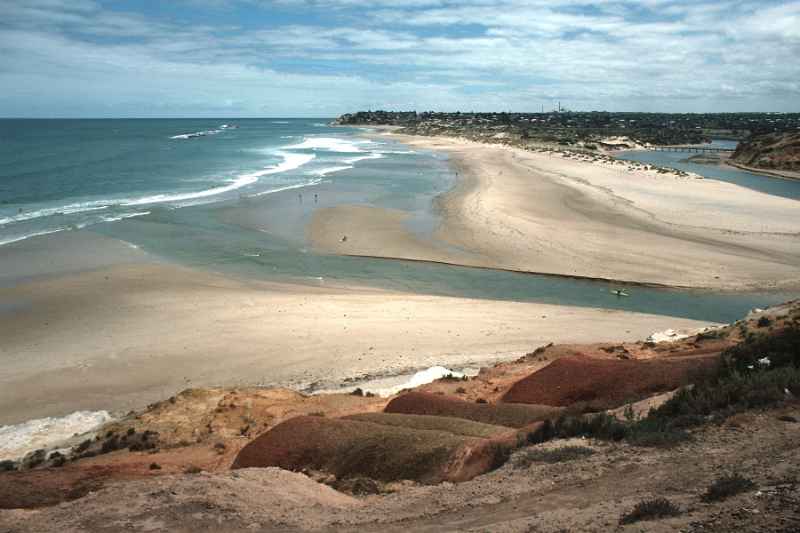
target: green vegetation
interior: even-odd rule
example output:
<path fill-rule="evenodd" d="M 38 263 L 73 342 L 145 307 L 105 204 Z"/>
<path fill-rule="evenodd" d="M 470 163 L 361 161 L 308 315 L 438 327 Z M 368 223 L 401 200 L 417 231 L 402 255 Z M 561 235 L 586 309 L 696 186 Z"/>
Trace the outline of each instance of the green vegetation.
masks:
<path fill-rule="evenodd" d="M 619 523 L 623 525 L 648 520 L 653 520 L 668 517 L 676 516 L 682 513 L 680 508 L 665 498 L 657 498 L 650 500 L 644 500 L 638 503 L 632 511 L 622 516 Z"/>
<path fill-rule="evenodd" d="M 563 438 L 580 436 L 617 441 L 625 439 L 632 444 L 643 446 L 667 446 L 681 443 L 691 437 L 686 430 L 708 422 L 721 422 L 733 414 L 749 409 L 770 407 L 800 395 L 800 328 L 794 327 L 765 335 L 749 335 L 745 341 L 725 351 L 716 374 L 703 376 L 691 387 L 684 388 L 659 408 L 651 410 L 647 417 L 640 420 L 623 422 L 608 414 L 585 415 L 580 417 L 565 416 L 557 420 L 551 428 L 551 436 Z"/>
<path fill-rule="evenodd" d="M 704 143 L 713 138 L 741 140 L 754 133 L 796 132 L 800 125 L 800 114 L 741 113 L 729 114 L 573 112 L 519 113 L 464 113 L 364 111 L 340 116 L 335 123 L 346 125 L 391 125 L 403 127 L 403 133 L 426 135 L 448 135 L 487 140 L 502 132 L 505 141 L 534 142 L 579 147 L 588 150 L 595 150 L 611 137 L 627 137 L 639 142 L 660 145 Z"/>
<path fill-rule="evenodd" d="M 702 497 L 703 501 L 708 502 L 720 501 L 741 493 L 749 491 L 755 487 L 755 483 L 748 479 L 738 474 L 731 474 L 722 476 L 713 482 L 707 489 L 705 493 Z"/>
<path fill-rule="evenodd" d="M 527 468 L 534 463 L 558 463 L 571 461 L 583 458 L 592 455 L 595 451 L 590 448 L 582 446 L 564 446 L 556 449 L 544 449 L 530 448 L 525 450 L 516 456 L 514 460 L 514 465 L 519 468 Z"/>

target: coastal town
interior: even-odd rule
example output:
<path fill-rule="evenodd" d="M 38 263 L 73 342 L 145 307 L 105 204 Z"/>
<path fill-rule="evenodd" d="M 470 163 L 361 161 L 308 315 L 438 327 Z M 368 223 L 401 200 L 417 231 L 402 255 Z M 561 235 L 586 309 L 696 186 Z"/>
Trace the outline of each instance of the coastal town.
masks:
<path fill-rule="evenodd" d="M 361 111 L 340 116 L 334 123 L 342 125 L 390 125 L 403 127 L 402 133 L 421 135 L 446 135 L 490 142 L 504 139 L 519 144 L 549 144 L 563 147 L 592 149 L 609 145 L 607 138 L 626 137 L 641 145 L 675 145 L 707 143 L 714 139 L 742 140 L 753 134 L 800 132 L 800 113 L 726 113 L 696 114 L 692 113 L 578 112 L 561 111 L 537 113 L 468 112 Z"/>

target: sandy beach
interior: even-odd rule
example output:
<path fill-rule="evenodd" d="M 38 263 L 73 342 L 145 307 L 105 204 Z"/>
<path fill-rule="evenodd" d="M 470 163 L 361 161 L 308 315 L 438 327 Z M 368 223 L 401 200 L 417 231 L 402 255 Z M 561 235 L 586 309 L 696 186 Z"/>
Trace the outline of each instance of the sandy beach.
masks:
<path fill-rule="evenodd" d="M 470 366 L 517 357 L 549 342 L 588 342 L 634 340 L 666 328 L 697 327 L 705 325 L 696 321 L 651 315 L 539 304 L 427 296 L 358 288 L 315 287 L 236 280 L 225 276 L 167 264 L 139 262 L 47 277 L 0 289 L 0 339 L 0 360 L 0 425 L 37 417 L 61 415 L 80 409 L 129 410 L 163 399 L 187 387 L 248 384 L 279 384 L 303 388 L 315 382 L 322 388 L 338 387 L 344 379 L 409 372 L 435 365 Z"/>
<path fill-rule="evenodd" d="M 402 216 L 376 208 L 342 206 L 316 213 L 309 227 L 309 239 L 318 250 L 341 254 L 397 257 L 494 268 L 682 287 L 734 290 L 794 288 L 800 286 L 800 222 L 797 218 L 798 201 L 772 196 L 716 180 L 689 178 L 635 168 L 630 162 L 591 162 L 589 157 L 568 157 L 552 152 L 530 152 L 506 146 L 480 144 L 460 139 L 414 137 L 383 133 L 412 146 L 446 152 L 460 175 L 456 187 L 438 199 L 442 222 L 435 234 L 424 240 L 403 230 Z"/>

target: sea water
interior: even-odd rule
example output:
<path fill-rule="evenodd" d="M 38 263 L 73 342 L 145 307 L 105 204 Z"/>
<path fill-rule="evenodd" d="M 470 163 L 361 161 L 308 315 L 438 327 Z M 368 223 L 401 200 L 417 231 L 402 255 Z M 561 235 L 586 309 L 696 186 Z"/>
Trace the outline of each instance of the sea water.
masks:
<path fill-rule="evenodd" d="M 190 266 L 248 277 L 320 285 L 332 283 L 359 284 L 420 293 L 608 308 L 726 322 L 740 318 L 746 311 L 799 296 L 785 292 L 726 294 L 638 287 L 629 289 L 630 298 L 611 295 L 611 283 L 416 262 L 314 254 L 307 243 L 305 229 L 317 209 L 345 204 L 400 209 L 408 213 L 408 230 L 431 239 L 439 220 L 433 199 L 453 186 L 456 178 L 444 154 L 412 148 L 378 135 L 365 136 L 362 129 L 329 126 L 327 119 L 159 119 L 155 120 L 0 120 L 0 243 L 11 246 L 47 233 L 53 240 L 71 231 L 89 231 L 119 239 L 155 256 Z"/>

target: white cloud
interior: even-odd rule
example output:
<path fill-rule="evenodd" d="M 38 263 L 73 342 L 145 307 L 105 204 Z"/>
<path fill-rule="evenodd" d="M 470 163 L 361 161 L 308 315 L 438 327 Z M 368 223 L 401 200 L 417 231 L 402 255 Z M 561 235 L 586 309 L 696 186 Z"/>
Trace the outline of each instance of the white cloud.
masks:
<path fill-rule="evenodd" d="M 283 1 L 183 0 L 199 9 L 249 9 L 267 22 L 276 5 L 299 14 L 335 12 L 323 26 L 297 22 L 237 28 L 229 21 L 214 25 L 188 25 L 139 13 L 105 9 L 87 0 L 7 0 L 4 25 L 0 25 L 0 84 L 7 89 L 0 97 L 0 115 L 83 113 L 92 108 L 99 114 L 200 114 L 223 110 L 244 115 L 334 114 L 365 107 L 407 107 L 449 109 L 534 109 L 557 97 L 578 108 L 715 109 L 798 109 L 800 69 L 800 1 L 769 5 L 744 1 L 694 2 L 660 0 L 592 2 L 592 9 L 580 0 L 472 0 L 453 2 L 445 0 L 373 1 L 367 7 L 354 0 Z"/>

